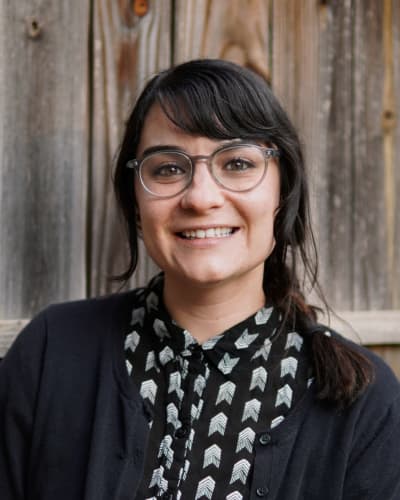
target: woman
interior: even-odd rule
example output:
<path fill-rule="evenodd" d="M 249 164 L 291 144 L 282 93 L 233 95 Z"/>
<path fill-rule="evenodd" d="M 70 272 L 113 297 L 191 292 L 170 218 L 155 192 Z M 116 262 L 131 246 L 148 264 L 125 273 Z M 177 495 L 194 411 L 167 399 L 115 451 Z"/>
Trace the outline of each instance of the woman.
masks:
<path fill-rule="evenodd" d="M 0 483 L 3 499 L 203 499 L 381 499 L 400 499 L 400 454 L 397 438 L 400 420 L 400 386 L 388 367 L 371 353 L 316 323 L 316 309 L 306 303 L 298 276 L 299 262 L 315 282 L 314 264 L 308 254 L 309 224 L 306 174 L 297 134 L 265 82 L 249 70 L 218 60 L 191 61 L 156 75 L 146 86 L 128 121 L 115 172 L 115 190 L 127 224 L 131 254 L 130 266 L 121 278 L 128 279 L 137 267 L 137 236 L 142 237 L 148 252 L 163 272 L 144 288 L 108 297 L 52 306 L 37 316 L 15 342 L 0 368 Z"/>

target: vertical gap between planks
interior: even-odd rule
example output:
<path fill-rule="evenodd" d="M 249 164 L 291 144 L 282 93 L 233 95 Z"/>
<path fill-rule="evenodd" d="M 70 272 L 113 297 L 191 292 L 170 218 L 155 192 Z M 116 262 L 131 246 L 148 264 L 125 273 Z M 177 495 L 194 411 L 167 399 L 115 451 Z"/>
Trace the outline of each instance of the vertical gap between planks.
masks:
<path fill-rule="evenodd" d="M 274 77 L 274 71 L 273 56 L 274 24 L 273 20 L 274 10 L 274 0 L 269 0 L 268 24 L 269 50 L 269 55 L 268 53 L 269 60 L 268 64 L 270 73 L 270 85 L 273 89 Z"/>
<path fill-rule="evenodd" d="M 86 197 L 86 236 L 85 251 L 86 279 L 85 292 L 87 297 L 90 297 L 92 292 L 92 285 L 91 281 L 92 275 L 92 214 L 92 192 L 93 152 L 93 130 L 94 126 L 93 122 L 94 102 L 94 85 L 93 83 L 94 77 L 94 4 L 95 0 L 89 0 L 89 12 L 88 35 L 87 45 L 88 67 L 87 83 L 88 101 L 88 141 L 87 166 L 86 170 L 87 174 Z"/>
<path fill-rule="evenodd" d="M 356 163 L 355 158 L 356 154 L 355 145 L 356 132 L 355 127 L 355 94 L 356 90 L 355 86 L 356 78 L 356 66 L 355 62 L 356 58 L 356 19 L 357 13 L 356 4 L 356 0 L 351 0 L 350 9 L 350 25 L 351 61 L 350 65 L 351 83 L 350 95 L 351 109 L 350 113 L 351 125 L 350 133 L 351 135 L 351 149 L 350 153 L 351 163 L 350 178 L 351 186 L 350 207 L 351 205 L 350 223 L 351 243 L 352 241 L 350 269 L 351 277 L 351 283 L 350 287 L 351 291 L 352 310 L 356 301 L 356 272 L 353 252 L 356 235 L 355 219 L 356 207 Z"/>
<path fill-rule="evenodd" d="M 397 303 L 395 277 L 395 255 L 394 251 L 395 245 L 395 177 L 393 161 L 393 144 L 394 116 L 393 47 L 392 10 L 392 0 L 384 0 L 383 11 L 383 24 L 382 29 L 383 37 L 384 65 L 383 106 L 382 126 L 383 136 L 384 185 L 385 201 L 385 220 L 387 239 L 387 269 L 390 286 L 390 297 L 392 304 Z"/>
<path fill-rule="evenodd" d="M 170 18 L 171 20 L 170 43 L 171 44 L 170 51 L 170 66 L 173 66 L 175 62 L 176 34 L 176 28 L 177 22 L 176 24 L 177 6 L 177 0 L 171 0 L 170 7 L 171 5 L 171 14 Z"/>

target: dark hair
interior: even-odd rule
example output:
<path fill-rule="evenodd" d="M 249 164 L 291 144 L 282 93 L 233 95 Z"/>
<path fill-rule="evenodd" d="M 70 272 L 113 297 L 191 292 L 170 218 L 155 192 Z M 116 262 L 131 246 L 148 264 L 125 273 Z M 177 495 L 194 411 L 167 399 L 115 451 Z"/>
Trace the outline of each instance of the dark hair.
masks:
<path fill-rule="evenodd" d="M 305 279 L 318 289 L 321 297 L 326 304 L 317 282 L 317 252 L 310 224 L 307 178 L 301 146 L 297 133 L 266 81 L 251 71 L 228 61 L 203 59 L 187 62 L 162 72 L 151 79 L 142 92 L 128 120 L 117 162 L 114 181 L 116 195 L 124 216 L 129 240 L 130 252 L 129 268 L 118 278 L 126 281 L 135 271 L 138 255 L 135 194 L 133 187 L 133 170 L 126 167 L 127 162 L 136 156 L 136 151 L 145 119 L 150 108 L 157 103 L 173 123 L 189 134 L 218 139 L 238 138 L 256 140 L 275 146 L 282 152 L 279 162 L 281 185 L 280 207 L 274 222 L 275 248 L 265 263 L 264 283 L 267 296 L 282 313 L 284 327 L 295 328 L 309 342 L 313 355 L 314 370 L 320 398 L 345 406 L 357 398 L 372 378 L 372 367 L 368 360 L 356 349 L 335 336 L 328 337 L 320 333 L 317 323 L 317 308 L 307 304 L 303 294 Z M 302 266 L 303 279 L 299 279 L 299 261 Z"/>

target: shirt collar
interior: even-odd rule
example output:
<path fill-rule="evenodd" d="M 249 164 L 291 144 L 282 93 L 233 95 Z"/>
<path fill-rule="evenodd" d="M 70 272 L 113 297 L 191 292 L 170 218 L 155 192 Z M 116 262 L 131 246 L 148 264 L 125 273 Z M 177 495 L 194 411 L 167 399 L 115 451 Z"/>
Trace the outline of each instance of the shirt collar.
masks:
<path fill-rule="evenodd" d="M 160 363 L 164 365 L 177 358 L 205 357 L 217 367 L 225 376 L 241 368 L 248 369 L 248 363 L 262 356 L 267 359 L 271 345 L 279 329 L 281 317 L 277 310 L 272 305 L 266 305 L 252 315 L 220 334 L 210 339 L 201 345 L 196 340 L 188 331 L 180 327 L 170 316 L 163 303 L 163 274 L 161 273 L 151 280 L 144 292 L 142 297 L 144 318 L 143 325 L 146 332 L 154 335 L 154 343 Z"/>

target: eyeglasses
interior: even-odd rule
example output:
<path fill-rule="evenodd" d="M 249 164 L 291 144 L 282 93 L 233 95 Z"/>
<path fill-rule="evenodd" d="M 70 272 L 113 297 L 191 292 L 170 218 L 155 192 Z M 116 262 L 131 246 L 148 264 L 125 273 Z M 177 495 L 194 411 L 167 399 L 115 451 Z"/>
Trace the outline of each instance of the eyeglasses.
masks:
<path fill-rule="evenodd" d="M 138 174 L 142 185 L 146 191 L 157 197 L 164 198 L 176 196 L 188 188 L 193 179 L 196 162 L 202 161 L 206 162 L 210 172 L 216 183 L 226 190 L 237 192 L 244 192 L 255 188 L 263 179 L 266 173 L 269 158 L 279 158 L 280 150 L 244 143 L 221 147 L 208 156 L 203 155 L 191 156 L 182 151 L 176 150 L 159 150 L 149 154 L 140 160 L 132 159 L 126 164 L 130 168 L 134 168 Z"/>

